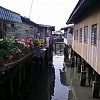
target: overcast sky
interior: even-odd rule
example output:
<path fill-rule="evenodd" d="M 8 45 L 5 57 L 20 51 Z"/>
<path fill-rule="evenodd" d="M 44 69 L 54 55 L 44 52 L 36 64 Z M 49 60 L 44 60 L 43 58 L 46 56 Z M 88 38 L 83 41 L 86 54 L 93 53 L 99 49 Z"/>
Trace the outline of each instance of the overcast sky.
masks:
<path fill-rule="evenodd" d="M 61 29 L 59 28 L 64 27 L 66 26 L 66 22 L 68 19 L 75 6 L 78 1 L 79 0 L 33 0 L 32 10 L 31 12 L 30 19 L 34 22 L 41 24 L 52 25 L 52 26 L 56 26 L 56 30 Z M 31 5 L 32 0 L 0 0 L 0 6 L 4 7 L 8 9 L 18 13 L 22 15 L 23 16 L 29 17 L 29 16 Z"/>

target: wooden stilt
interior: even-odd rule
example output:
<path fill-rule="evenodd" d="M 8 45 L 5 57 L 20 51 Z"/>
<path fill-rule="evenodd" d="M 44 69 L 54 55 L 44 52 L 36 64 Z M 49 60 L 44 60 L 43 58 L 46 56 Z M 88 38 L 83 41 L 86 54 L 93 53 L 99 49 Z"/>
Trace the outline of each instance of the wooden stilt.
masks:
<path fill-rule="evenodd" d="M 82 63 L 81 68 L 81 73 L 80 82 L 80 86 L 85 86 L 86 84 L 86 63 L 82 58 L 81 60 Z"/>
<path fill-rule="evenodd" d="M 85 86 L 86 84 L 86 71 L 82 71 L 81 74 L 80 82 L 80 86 Z"/>
<path fill-rule="evenodd" d="M 56 42 L 55 44 L 55 55 L 56 53 Z"/>
<path fill-rule="evenodd" d="M 80 73 L 81 71 L 81 62 L 80 57 L 78 57 L 77 66 L 77 72 Z"/>
<path fill-rule="evenodd" d="M 75 67 L 77 67 L 77 59 L 78 57 L 76 53 L 75 58 Z"/>
<path fill-rule="evenodd" d="M 75 58 L 73 57 L 71 57 L 71 67 L 74 67 L 75 63 Z"/>
<path fill-rule="evenodd" d="M 100 85 L 100 82 L 94 81 L 93 80 L 92 92 L 93 98 L 99 98 Z"/>
<path fill-rule="evenodd" d="M 93 99 L 94 98 L 99 98 L 100 96 L 99 97 L 100 85 L 100 74 L 99 76 L 96 72 L 95 79 L 95 81 L 93 81 L 92 90 Z"/>
<path fill-rule="evenodd" d="M 61 43 L 59 44 L 60 48 L 60 55 L 61 53 Z"/>
<path fill-rule="evenodd" d="M 92 71 L 91 65 L 90 67 L 87 63 L 88 71 L 88 83 L 90 87 L 91 83 L 91 82 L 93 70 Z"/>

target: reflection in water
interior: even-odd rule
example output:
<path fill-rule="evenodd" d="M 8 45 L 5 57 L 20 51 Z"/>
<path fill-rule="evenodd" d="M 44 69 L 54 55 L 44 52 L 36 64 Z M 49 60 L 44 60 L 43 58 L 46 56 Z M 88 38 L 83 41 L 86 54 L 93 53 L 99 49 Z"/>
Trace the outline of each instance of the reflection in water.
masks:
<path fill-rule="evenodd" d="M 66 82 L 67 76 L 66 78 L 66 73 L 65 69 L 67 68 L 63 67 L 62 71 L 61 69 L 59 69 L 60 73 L 60 81 L 62 85 L 67 86 L 67 80 Z"/>
<path fill-rule="evenodd" d="M 26 96 L 24 100 L 68 100 L 69 87 L 67 83 L 66 72 L 66 67 L 63 66 L 64 58 L 64 56 L 62 55 L 54 55 L 53 60 L 53 65 L 52 67 L 52 63 L 47 66 L 44 73 L 45 73 L 44 77 L 40 77 L 36 79 L 35 79 L 33 84 L 31 93 L 30 93 Z M 40 75 L 38 76 L 41 76 L 41 73 L 39 73 Z"/>
<path fill-rule="evenodd" d="M 49 75 L 48 80 L 48 93 L 49 97 L 48 95 L 48 100 L 51 100 L 52 96 L 54 96 L 54 92 L 55 82 L 55 71 L 54 67 L 50 67 L 48 73 L 48 77 Z"/>
<path fill-rule="evenodd" d="M 54 96 L 52 96 L 52 100 L 68 100 L 69 88 L 69 86 L 67 86 L 66 79 L 66 71 L 65 73 L 66 68 L 64 66 L 63 68 L 64 56 L 62 55 L 55 55 L 53 59 L 54 60 L 53 65 L 54 63 L 55 73 L 55 85 L 54 92 Z"/>
<path fill-rule="evenodd" d="M 25 96 L 24 100 L 51 100 L 51 98 L 54 94 L 55 79 L 55 70 L 53 66 L 51 65 L 53 64 L 49 64 L 45 70 L 44 75 L 45 73 L 44 77 L 41 77 L 35 78 L 32 88 L 32 91 L 28 94 L 26 95 L 28 96 Z M 40 75 L 38 76 L 41 76 L 41 73 L 39 73 Z"/>

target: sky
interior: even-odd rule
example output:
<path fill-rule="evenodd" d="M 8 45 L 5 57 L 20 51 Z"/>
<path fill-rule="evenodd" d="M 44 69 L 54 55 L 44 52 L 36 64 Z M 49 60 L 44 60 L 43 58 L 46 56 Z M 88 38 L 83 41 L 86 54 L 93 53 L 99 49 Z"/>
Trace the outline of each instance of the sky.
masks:
<path fill-rule="evenodd" d="M 70 15 L 78 1 L 79 0 L 33 0 L 32 8 L 31 11 L 31 15 L 30 12 L 30 11 L 32 0 L 0 0 L 0 6 L 1 6 L 17 13 L 21 14 L 21 15 L 26 17 L 29 18 L 29 14 L 30 16 L 30 20 L 34 22 L 39 24 L 43 24 L 48 25 L 55 26 L 55 29 L 58 30 L 63 27 L 66 27 L 67 26 L 66 23 Z"/>

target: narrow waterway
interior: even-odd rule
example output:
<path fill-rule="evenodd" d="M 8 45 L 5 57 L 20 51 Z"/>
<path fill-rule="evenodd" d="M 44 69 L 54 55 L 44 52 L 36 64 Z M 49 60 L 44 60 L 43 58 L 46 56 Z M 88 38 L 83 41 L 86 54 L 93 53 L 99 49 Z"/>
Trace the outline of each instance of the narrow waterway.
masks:
<path fill-rule="evenodd" d="M 32 91 L 25 96 L 24 100 L 68 100 L 68 95 L 70 87 L 67 84 L 66 80 L 66 76 L 65 67 L 63 66 L 64 64 L 63 65 L 64 61 L 64 55 L 59 53 L 55 55 L 55 53 L 53 57 L 53 62 L 48 64 L 47 69 L 45 69 L 44 75 L 46 76 L 42 77 L 41 76 L 41 72 L 38 78 L 34 80 L 33 86 L 32 87 Z"/>
<path fill-rule="evenodd" d="M 70 87 L 67 85 L 66 78 L 66 70 L 65 72 L 66 69 L 64 65 L 64 58 L 63 54 L 57 54 L 59 55 L 54 55 L 53 59 L 53 63 L 55 70 L 55 83 L 54 92 L 54 96 L 52 96 L 52 100 L 68 100 L 68 96 Z"/>
<path fill-rule="evenodd" d="M 27 94 L 23 100 L 85 100 L 99 100 L 97 99 L 92 97 L 92 87 L 90 86 L 88 86 L 88 82 L 86 82 L 86 86 L 80 86 L 80 83 L 81 73 L 78 73 L 77 71 L 77 67 L 73 66 L 71 66 L 70 61 L 67 60 L 69 59 L 64 58 L 63 49 L 59 50 L 59 48 L 57 48 L 57 50 L 53 55 L 53 62 L 49 62 L 47 66 L 46 66 L 44 71 L 43 72 L 43 73 L 37 71 L 37 65 L 36 63 L 36 66 L 32 66 L 36 68 L 35 73 L 38 73 L 34 79 L 32 86 L 31 92 Z M 42 67 L 40 66 L 42 65 L 38 66 L 38 67 Z"/>

